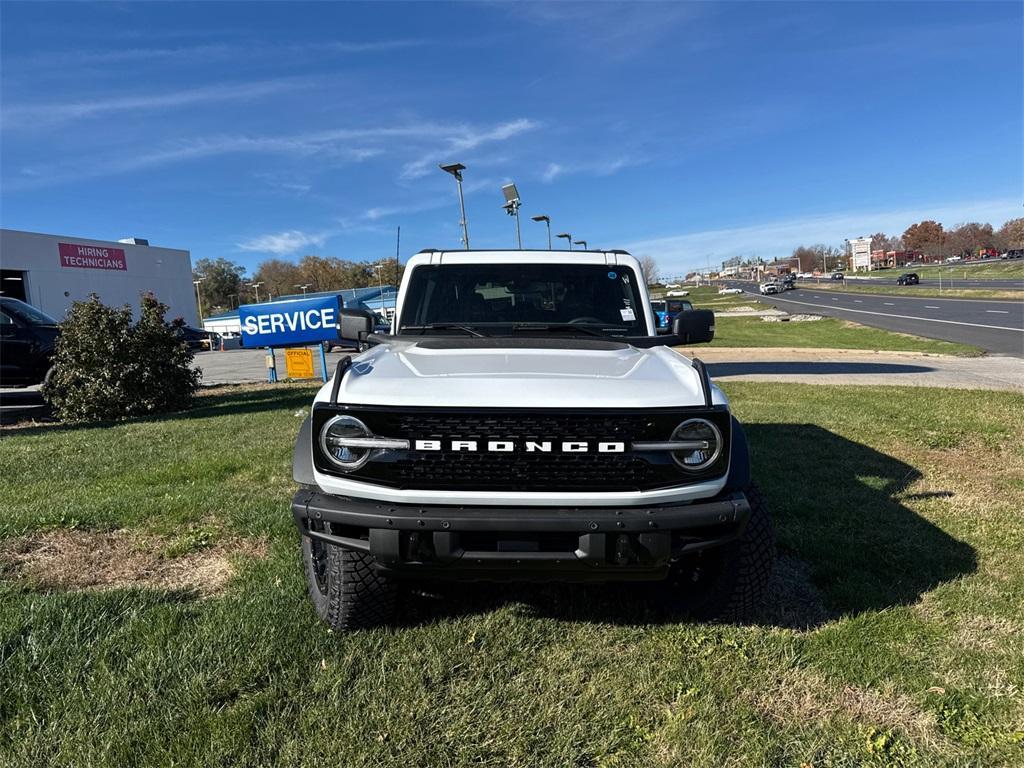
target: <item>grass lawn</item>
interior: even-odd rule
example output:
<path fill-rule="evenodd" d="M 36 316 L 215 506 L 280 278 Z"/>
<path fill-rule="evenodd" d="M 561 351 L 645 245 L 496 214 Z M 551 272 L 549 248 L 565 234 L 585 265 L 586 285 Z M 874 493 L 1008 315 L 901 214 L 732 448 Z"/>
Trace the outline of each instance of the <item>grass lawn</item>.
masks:
<path fill-rule="evenodd" d="M 968 279 L 1011 279 L 1024 277 L 1024 259 L 1014 259 L 995 262 L 975 263 L 962 263 L 909 267 L 900 270 L 892 269 L 868 273 L 872 277 L 898 276 L 901 272 L 913 271 L 917 273 L 922 277 L 937 279 L 940 271 L 944 280 L 951 274 L 955 280 L 965 279 L 965 273 Z"/>
<path fill-rule="evenodd" d="M 757 317 L 727 317 L 717 316 L 715 336 L 709 347 L 792 347 L 925 352 L 965 356 L 975 356 L 983 354 L 981 349 L 968 345 L 929 339 L 872 328 L 834 318 L 826 318 L 810 322 L 766 322 Z"/>
<path fill-rule="evenodd" d="M 851 293 L 864 293 L 894 295 L 925 298 L 945 298 L 990 299 L 1024 301 L 1024 292 L 1017 290 L 1000 290 L 984 288 L 964 288 L 958 278 L 949 286 L 944 286 L 941 292 L 937 286 L 900 286 L 888 284 L 872 284 L 869 280 L 823 281 L 802 281 L 799 288 L 803 290 L 834 290 Z"/>
<path fill-rule="evenodd" d="M 0 766 L 170 765 L 511 766 L 1022 765 L 1024 749 L 1024 397 L 1013 393 L 748 383 L 724 386 L 748 431 L 757 476 L 775 513 L 781 555 L 773 598 L 762 619 L 746 627 L 666 621 L 632 590 L 549 586 L 464 586 L 410 598 L 404 625 L 340 637 L 319 624 L 306 598 L 296 533 L 289 513 L 291 445 L 313 389 L 294 385 L 213 391 L 188 415 L 108 427 L 6 430 L 0 438 L 0 553 L 24 550 L 24 541 L 121 529 L 140 546 L 163 541 L 163 558 L 203 557 L 232 541 L 261 541 L 235 560 L 236 575 L 212 597 L 181 589 L 62 590 L 25 579 L 8 560 L 0 568 Z"/>

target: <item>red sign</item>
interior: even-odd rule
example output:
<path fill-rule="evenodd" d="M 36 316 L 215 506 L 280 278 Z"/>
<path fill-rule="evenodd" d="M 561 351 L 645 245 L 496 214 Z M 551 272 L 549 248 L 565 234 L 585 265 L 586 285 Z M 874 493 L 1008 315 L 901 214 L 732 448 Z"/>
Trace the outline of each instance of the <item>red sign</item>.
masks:
<path fill-rule="evenodd" d="M 63 267 L 126 270 L 126 262 L 125 253 L 123 249 L 89 245 L 58 243 L 61 264 Z"/>

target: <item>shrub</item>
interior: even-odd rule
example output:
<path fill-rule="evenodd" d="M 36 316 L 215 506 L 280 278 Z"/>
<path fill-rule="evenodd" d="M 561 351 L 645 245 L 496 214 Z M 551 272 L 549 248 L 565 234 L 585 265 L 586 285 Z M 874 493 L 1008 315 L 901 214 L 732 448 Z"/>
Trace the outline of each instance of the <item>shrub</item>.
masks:
<path fill-rule="evenodd" d="M 149 293 L 142 297 L 140 320 L 133 324 L 130 307 L 113 308 L 102 304 L 96 294 L 83 302 L 75 302 L 61 328 L 55 351 L 53 372 L 43 389 L 43 395 L 60 419 L 73 422 L 123 419 L 189 408 L 201 374 L 192 368 L 193 353 L 175 332 L 185 323 L 179 319 L 169 324 L 163 319 L 168 308 Z"/>

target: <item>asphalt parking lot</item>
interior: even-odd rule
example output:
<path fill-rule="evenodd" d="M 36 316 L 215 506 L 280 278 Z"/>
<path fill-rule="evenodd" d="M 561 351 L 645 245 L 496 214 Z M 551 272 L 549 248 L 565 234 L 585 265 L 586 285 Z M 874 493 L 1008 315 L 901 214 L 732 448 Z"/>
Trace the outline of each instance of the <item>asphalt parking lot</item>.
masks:
<path fill-rule="evenodd" d="M 834 290 L 816 290 L 812 284 L 800 284 L 796 290 L 763 298 L 784 310 L 791 312 L 809 312 L 851 320 L 864 325 L 931 338 L 974 345 L 990 352 L 1024 357 L 1024 300 L 943 299 L 860 293 L 846 293 Z M 730 286 L 739 287 L 747 293 L 761 298 L 756 286 L 748 282 L 729 282 Z"/>
<path fill-rule="evenodd" d="M 265 359 L 268 351 L 261 349 L 235 349 L 223 351 L 196 352 L 194 365 L 203 372 L 203 385 L 267 381 L 268 377 Z M 350 353 L 354 350 L 334 350 L 326 355 L 329 379 L 340 358 Z M 281 381 L 287 377 L 283 350 L 276 350 L 275 355 L 278 377 Z M 314 369 L 316 377 L 313 381 L 322 380 L 320 356 L 315 347 L 311 347 L 313 354 Z"/>

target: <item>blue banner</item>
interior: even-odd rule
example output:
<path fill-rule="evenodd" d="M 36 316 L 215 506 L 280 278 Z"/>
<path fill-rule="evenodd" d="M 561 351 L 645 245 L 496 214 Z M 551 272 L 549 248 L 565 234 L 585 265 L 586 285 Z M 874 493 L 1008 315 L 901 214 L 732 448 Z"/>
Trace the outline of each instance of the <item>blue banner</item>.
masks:
<path fill-rule="evenodd" d="M 342 305 L 341 296 L 335 295 L 240 306 L 239 315 L 243 347 L 257 347 L 298 345 L 338 338 L 339 309 Z"/>

